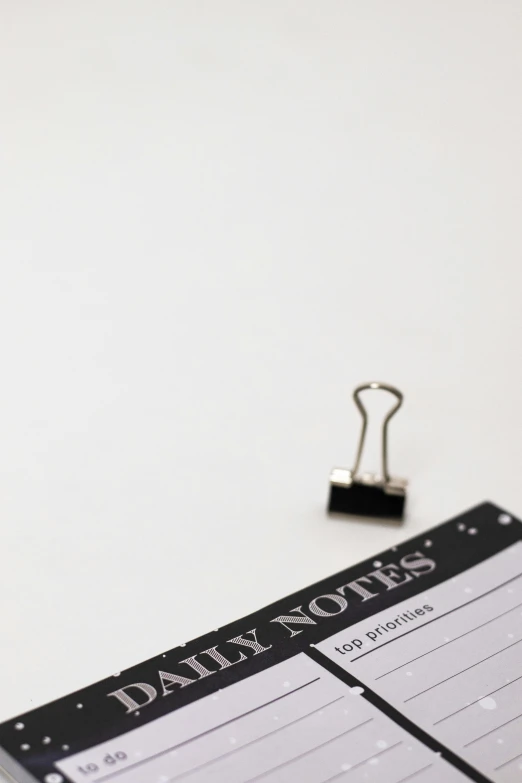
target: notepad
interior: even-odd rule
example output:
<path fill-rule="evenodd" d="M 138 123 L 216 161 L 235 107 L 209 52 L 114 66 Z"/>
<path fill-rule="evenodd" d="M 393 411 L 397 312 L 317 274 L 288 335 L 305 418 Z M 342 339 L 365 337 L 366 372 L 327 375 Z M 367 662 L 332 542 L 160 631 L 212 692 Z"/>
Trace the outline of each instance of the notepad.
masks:
<path fill-rule="evenodd" d="M 0 765 L 18 782 L 167 783 L 178 781 L 189 783 L 327 783 L 332 780 L 341 783 L 456 783 L 469 780 L 505 783 L 522 780 L 522 524 L 511 515 L 488 502 L 425 533 L 233 623 L 8 722 L 0 725 Z"/>

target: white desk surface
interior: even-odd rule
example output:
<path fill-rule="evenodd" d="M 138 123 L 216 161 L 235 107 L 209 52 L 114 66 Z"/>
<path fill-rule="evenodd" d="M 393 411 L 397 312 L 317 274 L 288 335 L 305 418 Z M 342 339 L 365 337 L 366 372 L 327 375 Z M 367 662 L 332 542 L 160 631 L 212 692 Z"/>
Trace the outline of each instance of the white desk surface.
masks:
<path fill-rule="evenodd" d="M 2 533 L 0 569 L 0 721 L 9 718 L 209 630 L 402 540 L 487 498 L 522 513 L 522 413 L 521 388 L 522 188 L 522 12 L 516 0 L 395 1 L 187 0 L 51 0 L 45 3 L 4 3 L 0 32 L 1 204 L 0 326 L 2 335 L 0 486 Z M 399 385 L 407 402 L 390 427 L 391 470 L 412 480 L 404 526 L 328 518 L 325 512 L 329 469 L 353 461 L 360 420 L 349 396 L 356 383 L 377 378 Z M 378 466 L 374 442 L 365 466 Z"/>

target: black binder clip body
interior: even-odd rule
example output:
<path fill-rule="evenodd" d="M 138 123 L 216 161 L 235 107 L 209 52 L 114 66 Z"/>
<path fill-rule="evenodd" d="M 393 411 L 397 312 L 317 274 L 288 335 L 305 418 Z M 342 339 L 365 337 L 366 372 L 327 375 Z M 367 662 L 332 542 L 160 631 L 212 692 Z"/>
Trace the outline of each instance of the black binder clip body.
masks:
<path fill-rule="evenodd" d="M 333 468 L 330 477 L 330 493 L 328 510 L 332 512 L 386 518 L 402 518 L 405 504 L 407 480 L 391 477 L 388 471 L 388 442 L 387 433 L 389 421 L 401 406 L 403 401 L 403 394 L 396 388 L 383 383 L 373 382 L 356 387 L 353 398 L 362 416 L 363 421 L 355 463 L 352 470 L 344 468 Z M 364 446 L 368 419 L 367 412 L 360 399 L 361 391 L 370 390 L 385 390 L 396 397 L 397 401 L 384 420 L 382 430 L 382 474 L 358 473 Z"/>

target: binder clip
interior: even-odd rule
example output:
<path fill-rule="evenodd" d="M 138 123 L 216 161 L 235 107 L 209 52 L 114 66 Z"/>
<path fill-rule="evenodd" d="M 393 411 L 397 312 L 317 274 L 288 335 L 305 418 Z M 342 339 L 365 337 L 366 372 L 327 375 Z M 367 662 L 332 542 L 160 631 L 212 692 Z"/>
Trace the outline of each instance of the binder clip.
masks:
<path fill-rule="evenodd" d="M 354 401 L 362 416 L 363 422 L 354 466 L 351 470 L 344 468 L 334 468 L 330 476 L 330 493 L 328 510 L 332 512 L 386 518 L 402 518 L 405 504 L 407 480 L 391 477 L 388 471 L 388 425 L 390 420 L 403 403 L 403 394 L 393 386 L 377 382 L 373 382 L 357 387 L 353 394 Z M 397 402 L 385 417 L 382 428 L 382 474 L 358 473 L 365 441 L 368 419 L 367 412 L 360 399 L 360 394 L 367 390 L 384 390 L 397 397 Z"/>

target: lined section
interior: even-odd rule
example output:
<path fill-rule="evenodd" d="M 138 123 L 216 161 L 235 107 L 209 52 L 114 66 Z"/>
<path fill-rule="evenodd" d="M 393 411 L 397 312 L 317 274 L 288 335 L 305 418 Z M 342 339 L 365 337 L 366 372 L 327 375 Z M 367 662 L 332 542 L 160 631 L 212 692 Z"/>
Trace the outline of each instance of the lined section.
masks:
<path fill-rule="evenodd" d="M 349 733 L 351 733 L 373 721 L 371 718 L 363 722 L 342 732 L 341 734 L 331 739 L 327 740 L 289 760 L 277 765 L 266 772 L 249 779 L 244 783 L 251 783 L 272 776 L 273 773 L 283 768 L 294 764 L 304 758 L 315 753 L 319 750 L 329 745 L 336 740 L 346 736 Z M 378 758 L 384 751 L 373 753 L 368 759 L 364 759 L 356 764 L 354 768 L 359 766 L 365 763 L 371 759 Z M 396 747 L 402 743 L 400 741 L 391 746 L 392 748 Z"/>
<path fill-rule="evenodd" d="M 343 771 L 332 777 L 328 778 L 328 781 L 326 782 L 335 780 L 345 776 L 346 772 L 354 772 L 361 767 L 372 762 L 378 762 L 381 756 L 385 754 L 389 754 L 393 750 L 403 744 L 399 741 L 390 747 L 380 751 L 369 758 L 364 759 L 350 767 L 350 769 Z M 407 776 L 411 778 L 411 775 Z"/>
<path fill-rule="evenodd" d="M 518 543 L 458 576 L 430 589 L 416 601 L 405 601 L 356 625 L 318 645 L 318 649 L 385 699 L 433 736 L 484 774 L 499 782 L 521 781 L 522 733 L 522 546 Z M 408 624 L 407 634 L 402 628 Z"/>
<path fill-rule="evenodd" d="M 471 706 L 478 703 L 482 698 L 486 698 L 504 689 L 510 687 L 514 683 L 522 679 L 522 675 L 515 678 L 508 683 L 497 688 L 468 703 L 465 706 L 458 709 L 441 718 L 437 721 L 435 721 L 434 725 L 441 723 L 457 714 L 466 710 Z"/>
<path fill-rule="evenodd" d="M 507 650 L 521 643 L 522 639 L 521 639 L 499 650 L 461 670 L 426 688 L 411 696 L 404 700 L 404 703 L 411 701 L 449 681 L 482 664 L 501 654 Z"/>
<path fill-rule="evenodd" d="M 410 779 L 430 783 L 433 770 L 448 783 L 461 783 L 467 779 L 366 700 L 358 688 L 351 688 L 304 654 L 293 658 L 120 737 L 60 762 L 58 768 L 76 783 L 85 779 L 84 769 L 89 768 L 89 779 L 96 783 L 212 783 L 219 781 L 230 783 L 296 783 L 325 783 L 330 780 L 377 781 L 384 783 L 401 783 Z M 124 755 L 122 763 L 104 763 L 108 754 L 113 758 Z"/>
<path fill-rule="evenodd" d="M 522 602 L 504 612 L 471 629 L 460 635 L 448 640 L 434 648 L 403 663 L 387 672 L 376 677 L 377 680 L 381 679 L 411 663 L 430 654 L 458 640 L 495 621 L 500 617 L 512 613 L 517 609 L 522 606 Z M 448 615 L 448 612 L 446 614 L 436 618 L 433 621 L 439 620 Z M 509 580 L 507 584 L 518 579 L 521 575 L 517 575 L 513 580 Z M 455 611 L 462 609 L 464 607 L 458 607 Z M 495 588 L 493 592 L 501 588 Z"/>
<path fill-rule="evenodd" d="M 273 735 L 285 730 L 289 726 L 294 725 L 319 712 L 332 704 L 336 703 L 345 697 L 341 696 L 324 705 L 292 721 L 289 721 L 286 725 L 274 729 L 268 736 Z M 222 754 L 219 758 L 220 759 L 226 758 L 225 757 L 264 740 L 267 735 L 262 736 L 245 743 L 240 748 L 235 748 Z M 178 780 L 182 778 L 186 778 L 191 775 L 196 771 L 214 763 L 215 759 L 212 759 L 195 767 L 189 772 L 170 778 L 170 781 Z M 357 726 L 347 731 L 353 730 L 359 726 Z"/>
<path fill-rule="evenodd" d="M 127 765 L 126 770 L 145 764 L 166 754 L 172 753 L 183 746 L 196 741 L 207 735 L 219 730 L 264 708 L 275 704 L 275 703 L 296 693 L 304 688 L 319 682 L 320 676 L 286 692 L 243 713 L 212 728 L 198 734 L 182 742 L 167 747 L 156 753 L 134 762 Z M 122 774 L 125 770 L 115 770 L 115 771 L 94 779 L 94 783 L 101 783 L 109 780 Z M 320 707 L 308 714 L 313 714 L 323 707 L 338 700 L 339 699 L 335 699 Z M 303 716 L 291 721 L 289 725 L 303 719 Z"/>

